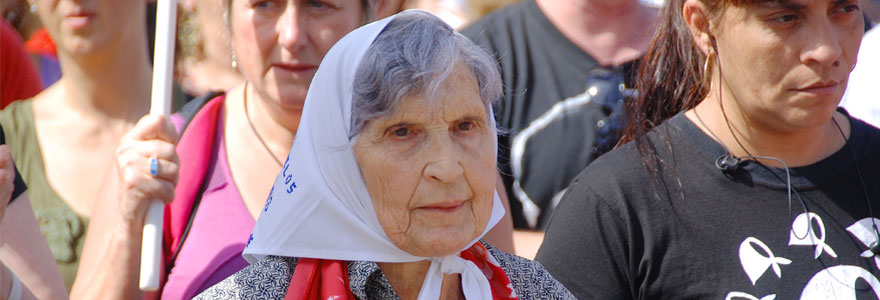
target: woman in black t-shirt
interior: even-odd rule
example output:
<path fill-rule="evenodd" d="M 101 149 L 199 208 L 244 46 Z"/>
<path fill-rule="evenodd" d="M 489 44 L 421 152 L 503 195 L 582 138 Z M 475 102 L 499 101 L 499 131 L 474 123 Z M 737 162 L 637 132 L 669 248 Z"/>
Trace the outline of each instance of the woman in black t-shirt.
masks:
<path fill-rule="evenodd" d="M 880 232 L 872 223 L 880 224 L 871 201 L 880 199 L 880 165 L 880 131 L 837 109 L 856 58 L 864 28 L 860 0 L 675 0 L 666 2 L 655 38 L 643 61 L 637 86 L 639 99 L 628 104 L 626 116 L 630 118 L 618 148 L 591 164 L 571 185 L 551 221 L 537 260 L 580 299 L 854 299 L 858 296 L 875 299 L 880 295 Z"/>

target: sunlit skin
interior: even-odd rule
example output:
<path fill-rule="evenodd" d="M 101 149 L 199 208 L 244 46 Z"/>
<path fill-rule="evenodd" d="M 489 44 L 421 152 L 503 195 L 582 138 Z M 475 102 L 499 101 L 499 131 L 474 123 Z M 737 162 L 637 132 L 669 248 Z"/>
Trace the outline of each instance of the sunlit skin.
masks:
<path fill-rule="evenodd" d="M 260 98 L 273 100 L 264 102 L 268 105 L 287 110 L 301 110 L 312 78 L 323 57 L 335 42 L 347 33 L 366 22 L 360 0 L 233 0 L 232 5 L 231 26 L 232 30 L 233 46 L 240 69 Z"/>
<path fill-rule="evenodd" d="M 135 9 L 135 5 L 144 7 L 146 1 L 92 0 L 77 1 L 65 0 L 39 0 L 38 13 L 45 28 L 49 31 L 58 47 L 59 51 L 68 51 L 76 54 L 101 53 L 107 52 L 101 47 L 116 47 L 120 36 L 124 33 L 142 29 L 144 25 L 137 22 L 143 19 L 134 14 L 143 13 L 143 8 Z"/>
<path fill-rule="evenodd" d="M 843 140 L 832 119 L 842 96 L 860 44 L 864 25 L 858 0 L 802 0 L 761 2 L 757 4 L 727 7 L 720 16 L 702 17 L 700 12 L 702 5 L 693 0 L 686 2 L 683 13 L 690 26 L 695 40 L 704 52 L 717 54 L 717 63 L 713 64 L 710 94 L 695 110 L 711 129 L 734 154 L 741 156 L 750 154 L 779 156 L 791 166 L 806 165 L 828 156 L 843 145 Z M 841 114 L 836 117 L 844 132 L 848 132 L 848 124 Z M 694 114 L 689 112 L 689 117 L 698 124 Z M 733 130 L 727 128 L 726 119 Z M 717 46 L 712 48 L 712 38 Z"/>
<path fill-rule="evenodd" d="M 485 229 L 492 210 L 496 173 L 494 134 L 487 118 L 486 109 L 482 103 L 474 74 L 460 62 L 430 98 L 420 95 L 411 95 L 404 98 L 392 114 L 369 121 L 357 139 L 354 149 L 364 180 L 374 205 L 379 222 L 387 235 L 396 246 L 413 255 L 429 257 L 452 255 L 463 249 Z"/>
<path fill-rule="evenodd" d="M 717 38 L 722 74 L 723 95 L 728 96 L 737 103 L 741 112 L 759 126 L 787 131 L 793 131 L 823 124 L 829 120 L 844 92 L 848 76 L 855 61 L 863 32 L 864 25 L 858 1 L 801 0 L 783 4 L 772 2 L 751 6 L 729 8 L 725 13 L 723 22 L 726 26 L 719 27 Z"/>

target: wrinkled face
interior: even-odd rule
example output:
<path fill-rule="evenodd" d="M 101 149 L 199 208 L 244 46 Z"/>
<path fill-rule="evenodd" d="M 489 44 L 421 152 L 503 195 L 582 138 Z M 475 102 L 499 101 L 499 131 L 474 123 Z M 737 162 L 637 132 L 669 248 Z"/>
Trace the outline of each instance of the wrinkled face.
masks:
<path fill-rule="evenodd" d="M 490 126 L 486 110 L 482 103 L 475 75 L 460 62 L 431 99 L 418 95 L 404 97 L 393 113 L 367 122 L 354 147 L 354 152 L 381 225 L 387 235 L 396 246 L 413 255 L 430 257 L 450 255 L 464 248 L 485 229 L 492 211 L 496 170 L 494 132 Z"/>
<path fill-rule="evenodd" d="M 365 23 L 365 18 L 360 0 L 233 0 L 231 6 L 230 25 L 232 29 L 232 47 L 236 54 L 238 66 L 246 78 L 263 98 L 275 100 L 282 109 L 301 109 L 310 83 L 321 60 L 335 42 L 352 30 Z"/>
<path fill-rule="evenodd" d="M 739 7 L 734 6 L 728 7 L 720 18 L 716 35 L 721 72 L 724 105 L 736 104 L 741 112 L 757 125 L 784 131 L 794 131 L 824 124 L 830 119 L 842 96 L 860 44 L 864 25 L 858 0 L 793 0 L 789 1 L 771 1 Z"/>
<path fill-rule="evenodd" d="M 130 32 L 145 32 L 145 17 L 146 1 L 132 0 L 84 0 L 80 1 L 68 0 L 36 0 L 39 18 L 43 25 L 49 32 L 60 52 L 75 54 L 100 54 L 103 49 L 114 47 Z"/>

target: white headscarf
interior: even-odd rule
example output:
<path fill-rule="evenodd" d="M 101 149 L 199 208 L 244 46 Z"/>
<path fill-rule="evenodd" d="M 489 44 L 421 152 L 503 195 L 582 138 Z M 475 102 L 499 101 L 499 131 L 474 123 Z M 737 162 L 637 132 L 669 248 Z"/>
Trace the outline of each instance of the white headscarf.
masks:
<path fill-rule="evenodd" d="M 371 23 L 352 31 L 335 44 L 325 56 L 310 85 L 296 137 L 289 156 L 271 191 L 265 207 L 258 220 L 243 255 L 248 261 L 253 262 L 268 255 L 352 261 L 366 261 L 396 263 L 430 260 L 431 264 L 421 289 L 419 299 L 436 299 L 440 296 L 443 274 L 461 273 L 463 291 L 467 299 L 491 299 L 492 295 L 488 280 L 475 264 L 459 257 L 458 253 L 443 257 L 421 257 L 412 255 L 396 247 L 381 227 L 352 149 L 353 142 L 348 138 L 351 124 L 352 83 L 361 59 L 370 45 L 395 16 Z M 496 192 L 490 219 L 483 233 L 462 250 L 467 249 L 485 235 L 504 215 L 504 208 Z M 490 111 L 489 118 L 494 137 L 494 119 Z"/>

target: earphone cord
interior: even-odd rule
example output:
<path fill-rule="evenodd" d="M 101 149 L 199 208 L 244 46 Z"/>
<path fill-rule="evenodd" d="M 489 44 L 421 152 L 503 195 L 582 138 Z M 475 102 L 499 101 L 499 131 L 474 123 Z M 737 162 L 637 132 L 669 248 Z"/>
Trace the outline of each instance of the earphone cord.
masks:
<path fill-rule="evenodd" d="M 748 156 L 752 156 L 752 154 L 740 141 L 734 131 L 723 105 L 722 89 L 719 79 L 718 92 L 718 101 L 721 112 L 726 124 L 727 128 L 734 140 L 738 145 Z M 717 57 L 718 53 L 719 53 L 713 37 L 712 41 L 712 45 Z M 717 59 L 717 66 L 719 74 L 721 74 L 722 70 L 720 59 Z M 733 100 L 736 101 L 736 99 Z M 789 212 L 790 215 L 790 209 Z"/>
<path fill-rule="evenodd" d="M 782 165 L 785 171 L 786 175 L 786 184 L 788 196 L 788 220 L 793 223 L 792 212 L 792 192 L 793 190 L 796 197 L 797 197 L 803 209 L 804 213 L 809 213 L 808 209 L 805 202 L 799 193 L 791 185 L 790 169 L 784 161 L 780 159 L 775 157 L 765 156 L 760 156 L 748 155 L 741 158 L 749 158 L 751 159 L 763 167 L 769 168 L 759 162 L 758 159 L 772 160 L 776 161 Z M 792 229 L 792 234 L 798 239 L 802 240 L 806 238 L 809 234 L 812 229 L 811 225 L 805 233 L 803 237 L 798 236 L 796 232 Z"/>
<path fill-rule="evenodd" d="M 743 158 L 751 159 L 757 163 L 763 166 L 758 159 L 764 159 L 777 161 L 783 166 L 786 173 L 786 181 L 788 204 L 788 220 L 793 222 L 792 215 L 792 190 L 790 172 L 786 163 L 781 159 L 774 157 L 749 155 L 737 158 L 727 150 L 727 154 L 738 161 Z M 723 146 L 722 142 L 705 123 L 696 111 L 694 109 L 694 114 L 698 121 L 717 142 Z M 798 192 L 795 190 L 794 192 L 802 206 L 805 213 L 809 212 L 805 203 L 805 202 Z M 796 238 L 803 239 L 809 234 L 809 229 L 802 238 L 797 236 L 796 232 L 792 231 Z"/>
<path fill-rule="evenodd" d="M 845 142 L 844 146 L 850 154 L 856 170 L 862 189 L 864 193 L 867 204 L 869 211 L 869 215 L 871 218 L 871 224 L 878 242 L 880 242 L 880 230 L 878 230 L 876 222 L 873 214 L 873 210 L 869 195 L 865 184 L 863 178 L 857 159 L 852 149 L 848 143 L 848 139 L 842 130 L 842 129 L 836 120 L 832 116 L 832 120 L 843 138 Z"/>
<path fill-rule="evenodd" d="M 786 163 L 782 160 L 778 158 L 765 156 L 755 156 L 750 153 L 738 139 L 731 125 L 724 108 L 721 96 L 721 88 L 719 83 L 718 91 L 719 101 L 719 106 L 728 129 L 734 140 L 748 155 L 738 158 L 728 151 L 722 141 L 709 129 L 694 108 L 694 113 L 700 123 L 715 140 L 724 147 L 729 156 L 732 157 L 738 161 L 743 158 L 748 158 L 753 160 L 760 165 L 766 167 L 757 159 L 767 159 L 777 161 L 784 167 L 786 174 L 786 182 L 788 197 L 788 213 L 789 221 L 793 221 L 792 216 L 791 204 L 792 200 L 791 194 L 793 189 L 791 185 L 790 172 Z M 843 138 L 845 143 L 844 145 L 850 154 L 856 170 L 868 207 L 872 225 L 877 241 L 876 243 L 880 244 L 880 229 L 877 228 L 869 195 L 854 152 L 849 146 L 847 137 L 842 130 L 836 119 L 831 118 Z M 805 213 L 809 213 L 805 202 L 797 190 L 793 190 L 799 200 Z M 813 226 L 809 226 L 807 231 L 804 237 L 798 237 L 795 231 L 791 230 L 797 239 L 804 239 L 810 232 Z M 713 49 L 717 55 L 718 51 L 713 39 Z M 721 63 L 717 63 L 718 72 L 721 73 Z"/>

